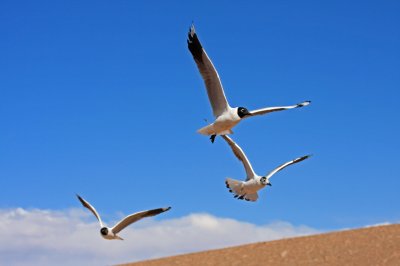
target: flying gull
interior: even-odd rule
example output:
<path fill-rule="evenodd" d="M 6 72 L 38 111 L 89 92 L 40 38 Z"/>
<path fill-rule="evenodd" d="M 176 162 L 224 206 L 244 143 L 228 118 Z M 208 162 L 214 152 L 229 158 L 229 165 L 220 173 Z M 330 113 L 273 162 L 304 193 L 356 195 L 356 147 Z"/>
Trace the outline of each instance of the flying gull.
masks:
<path fill-rule="evenodd" d="M 225 182 L 228 189 L 235 195 L 234 197 L 238 199 L 250 201 L 256 201 L 258 198 L 258 191 L 266 186 L 271 186 L 270 179 L 274 174 L 290 165 L 300 162 L 310 157 L 310 155 L 308 155 L 294 159 L 279 166 L 265 176 L 260 176 L 255 173 L 249 161 L 240 146 L 234 142 L 231 138 L 223 134 L 222 137 L 230 146 L 233 152 L 238 159 L 243 163 L 246 173 L 247 177 L 245 181 L 241 181 L 229 178 L 227 178 Z"/>
<path fill-rule="evenodd" d="M 198 133 L 205 135 L 211 135 L 210 139 L 213 143 L 216 135 L 224 135 L 233 133 L 232 128 L 242 120 L 251 116 L 261 115 L 273 112 L 302 107 L 310 104 L 310 101 L 306 101 L 293 105 L 288 106 L 270 107 L 250 111 L 246 108 L 242 107 L 238 107 L 232 108 L 229 104 L 226 98 L 218 73 L 199 40 L 195 31 L 194 25 L 192 25 L 188 34 L 188 48 L 192 55 L 204 81 L 215 119 L 214 122 L 198 130 Z"/>
<path fill-rule="evenodd" d="M 103 223 L 99 215 L 94 207 L 88 202 L 78 195 L 77 196 L 82 205 L 91 211 L 95 216 L 99 222 L 101 227 L 100 232 L 102 237 L 106 239 L 111 240 L 115 239 L 124 240 L 116 234 L 120 233 L 119 232 L 129 225 L 143 218 L 148 217 L 154 216 L 169 210 L 171 209 L 171 207 L 148 210 L 139 212 L 129 215 L 120 221 L 113 227 L 106 227 Z"/>

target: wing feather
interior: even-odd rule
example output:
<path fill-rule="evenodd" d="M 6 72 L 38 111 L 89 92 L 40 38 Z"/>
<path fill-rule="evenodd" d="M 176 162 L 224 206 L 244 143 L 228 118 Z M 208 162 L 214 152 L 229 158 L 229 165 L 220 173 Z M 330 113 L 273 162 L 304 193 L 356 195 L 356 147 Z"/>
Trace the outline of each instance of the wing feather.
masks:
<path fill-rule="evenodd" d="M 192 55 L 198 68 L 201 75 L 205 83 L 206 88 L 210 103 L 212 107 L 214 116 L 217 117 L 230 108 L 226 98 L 219 76 L 212 62 L 206 53 L 201 44 L 199 40 L 195 31 L 194 25 L 193 24 L 189 30 L 187 44 L 188 42 L 188 48 Z"/>
<path fill-rule="evenodd" d="M 306 101 L 298 104 L 287 106 L 271 107 L 263 108 L 251 111 L 250 112 L 251 116 L 260 115 L 261 115 L 273 112 L 286 110 L 290 109 L 297 108 L 309 105 L 312 102 L 308 101 Z"/>
<path fill-rule="evenodd" d="M 251 179 L 256 175 L 252 167 L 250 162 L 247 158 L 245 154 L 238 144 L 235 143 L 229 136 L 225 135 L 221 135 L 224 140 L 228 143 L 236 157 L 243 163 L 246 173 L 247 176 L 246 181 L 250 180 Z"/>
<path fill-rule="evenodd" d="M 78 195 L 76 195 L 79 200 L 82 204 L 82 205 L 91 211 L 95 216 L 99 222 L 101 227 L 103 227 L 103 224 L 99 215 L 96 210 L 92 205 L 77 194 Z"/>
<path fill-rule="evenodd" d="M 305 155 L 307 156 L 300 157 L 285 163 L 279 166 L 269 173 L 266 177 L 268 180 L 276 173 L 289 166 L 290 165 L 301 162 L 302 161 L 312 156 L 310 155 Z"/>
<path fill-rule="evenodd" d="M 172 208 L 170 207 L 166 207 L 168 208 L 160 208 L 149 210 L 139 212 L 129 215 L 119 222 L 112 228 L 111 229 L 115 235 L 116 234 L 118 233 L 122 230 L 129 225 L 143 218 L 148 217 L 154 216 L 169 210 Z"/>

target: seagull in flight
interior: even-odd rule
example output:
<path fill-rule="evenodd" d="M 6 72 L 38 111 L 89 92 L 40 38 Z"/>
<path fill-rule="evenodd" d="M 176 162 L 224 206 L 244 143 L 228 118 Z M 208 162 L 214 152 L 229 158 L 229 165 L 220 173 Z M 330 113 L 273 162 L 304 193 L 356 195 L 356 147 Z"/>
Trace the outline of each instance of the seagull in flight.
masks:
<path fill-rule="evenodd" d="M 310 101 L 306 101 L 293 105 L 288 106 L 270 107 L 263 108 L 251 111 L 244 107 L 236 107 L 232 108 L 229 104 L 227 100 L 223 89 L 222 84 L 216 69 L 201 44 L 195 31 L 194 25 L 193 24 L 189 30 L 187 42 L 188 44 L 188 48 L 192 55 L 202 77 L 204 81 L 215 119 L 214 122 L 198 130 L 198 133 L 205 135 L 210 135 L 211 142 L 214 142 L 216 136 L 219 135 L 233 134 L 232 128 L 238 124 L 241 120 L 252 116 L 261 115 L 273 112 L 302 107 L 310 104 Z"/>
<path fill-rule="evenodd" d="M 171 207 L 148 210 L 139 212 L 129 215 L 120 221 L 113 227 L 106 227 L 103 223 L 99 215 L 94 207 L 88 202 L 78 195 L 76 195 L 83 206 L 90 210 L 95 216 L 99 222 L 101 227 L 100 232 L 101 236 L 105 239 L 112 240 L 116 239 L 123 240 L 122 238 L 117 235 L 119 232 L 129 225 L 143 218 L 148 217 L 154 216 L 169 210 L 171 209 Z"/>
<path fill-rule="evenodd" d="M 264 176 L 260 176 L 255 173 L 249 161 L 240 146 L 233 141 L 230 137 L 226 135 L 222 135 L 222 138 L 228 143 L 236 157 L 243 163 L 246 173 L 247 177 L 245 181 L 241 181 L 229 178 L 227 178 L 225 182 L 229 192 L 233 193 L 235 198 L 248 201 L 256 201 L 258 198 L 258 191 L 266 186 L 271 186 L 270 178 L 279 171 L 291 165 L 302 161 L 310 157 L 312 155 L 308 155 L 294 159 L 279 166 L 266 175 Z"/>

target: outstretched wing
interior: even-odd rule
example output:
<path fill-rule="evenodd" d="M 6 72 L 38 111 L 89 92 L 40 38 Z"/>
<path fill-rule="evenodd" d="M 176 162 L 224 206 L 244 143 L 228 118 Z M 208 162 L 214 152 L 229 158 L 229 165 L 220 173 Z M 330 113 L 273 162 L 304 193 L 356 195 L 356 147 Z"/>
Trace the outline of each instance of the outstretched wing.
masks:
<path fill-rule="evenodd" d="M 207 92 L 213 111 L 214 116 L 217 117 L 222 114 L 226 109 L 228 111 L 229 105 L 225 96 L 223 88 L 218 74 L 216 70 L 211 61 L 207 55 L 200 42 L 195 31 L 194 25 L 193 24 L 189 30 L 187 44 L 188 42 L 188 48 L 192 55 L 195 61 L 206 86 Z"/>
<path fill-rule="evenodd" d="M 272 176 L 273 175 L 279 171 L 289 166 L 290 165 L 300 162 L 312 156 L 310 155 L 305 155 L 307 156 L 300 157 L 293 160 L 285 163 L 279 166 L 272 171 L 266 176 L 267 180 L 269 180 Z"/>
<path fill-rule="evenodd" d="M 95 216 L 99 222 L 101 227 L 103 227 L 103 224 L 99 215 L 94 207 L 89 203 L 77 194 L 76 195 L 77 197 L 84 207 L 85 207 L 91 211 Z"/>
<path fill-rule="evenodd" d="M 111 227 L 112 232 L 115 234 L 119 233 L 122 230 L 129 225 L 143 218 L 148 217 L 154 216 L 169 210 L 172 208 L 170 207 L 166 207 L 168 208 L 161 208 L 150 210 L 143 211 L 132 214 L 126 217 L 115 225 L 112 229 Z"/>
<path fill-rule="evenodd" d="M 225 135 L 221 135 L 224 140 L 228 143 L 236 157 L 243 163 L 246 173 L 247 176 L 246 181 L 250 180 L 251 179 L 256 175 L 249 161 L 243 151 L 238 144 L 235 143 L 229 136 Z"/>
<path fill-rule="evenodd" d="M 310 101 L 304 101 L 304 102 L 294 105 L 286 106 L 274 107 L 270 107 L 258 109 L 256 110 L 250 111 L 251 116 L 260 115 L 261 115 L 273 112 L 286 110 L 290 109 L 297 108 L 309 105 L 312 102 Z M 250 116 L 246 116 L 245 118 L 249 117 Z"/>

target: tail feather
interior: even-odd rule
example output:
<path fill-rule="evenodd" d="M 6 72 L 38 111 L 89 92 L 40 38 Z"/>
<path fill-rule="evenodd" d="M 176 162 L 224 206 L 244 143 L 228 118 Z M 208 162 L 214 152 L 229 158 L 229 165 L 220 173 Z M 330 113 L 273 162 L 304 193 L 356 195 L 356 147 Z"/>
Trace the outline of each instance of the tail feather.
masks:
<path fill-rule="evenodd" d="M 251 193 L 252 194 L 247 194 L 243 187 L 244 182 L 242 181 L 236 180 L 231 178 L 227 178 L 225 181 L 226 187 L 230 190 L 228 191 L 234 194 L 233 198 L 242 200 L 251 201 L 256 201 L 258 198 L 258 196 L 257 192 Z"/>
<path fill-rule="evenodd" d="M 214 124 L 213 123 L 197 130 L 197 132 L 203 135 L 222 135 L 233 134 L 233 131 L 231 129 L 223 130 L 225 131 L 216 132 L 214 128 Z"/>
<path fill-rule="evenodd" d="M 243 185 L 242 187 L 243 181 L 235 180 L 236 179 L 227 178 L 225 182 L 227 189 L 228 187 L 230 192 L 236 194 L 234 195 L 239 195 L 239 196 L 243 194 Z"/>
<path fill-rule="evenodd" d="M 198 130 L 197 132 L 204 135 L 211 135 L 215 134 L 213 127 L 213 124 L 210 124 Z"/>
<path fill-rule="evenodd" d="M 257 192 L 249 194 L 247 194 L 243 187 L 244 182 L 242 181 L 237 180 L 229 178 L 227 178 L 225 182 L 226 186 L 229 190 L 229 192 L 233 193 L 234 194 L 234 198 L 242 200 L 251 201 L 255 201 L 258 199 L 258 195 Z"/>
<path fill-rule="evenodd" d="M 255 193 L 249 194 L 244 195 L 245 200 L 248 201 L 253 201 L 253 202 L 257 200 L 258 198 L 258 194 L 256 191 Z"/>

